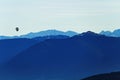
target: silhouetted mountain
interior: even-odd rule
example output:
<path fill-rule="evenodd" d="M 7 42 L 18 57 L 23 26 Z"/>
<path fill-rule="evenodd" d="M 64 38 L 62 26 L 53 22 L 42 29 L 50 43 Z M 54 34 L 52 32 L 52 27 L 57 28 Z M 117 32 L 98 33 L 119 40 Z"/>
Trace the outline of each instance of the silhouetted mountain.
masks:
<path fill-rule="evenodd" d="M 60 35 L 56 36 L 58 35 L 54 36 L 49 36 L 37 37 L 32 39 L 20 38 L 10 39 L 6 39 L 0 40 L 0 62 L 4 61 L 3 62 L 6 60 L 8 60 L 12 57 L 24 50 L 37 43 L 48 39 L 65 39 L 70 37 L 68 36 Z"/>
<path fill-rule="evenodd" d="M 113 37 L 120 37 L 120 29 L 116 29 L 118 30 L 114 30 L 113 32 L 109 31 L 102 31 L 100 34 Z"/>
<path fill-rule="evenodd" d="M 18 76 L 16 80 L 20 80 L 18 79 L 25 80 L 37 80 L 41 79 L 46 80 L 51 80 L 55 79 L 64 80 L 78 80 L 84 77 L 85 77 L 97 74 L 120 70 L 120 38 L 108 37 L 94 33 L 89 31 L 85 33 L 68 38 L 64 39 L 51 39 L 45 40 L 34 45 L 29 48 L 18 54 L 12 59 L 7 63 L 5 63 L 4 68 L 3 66 L 2 70 L 6 70 L 5 76 L 7 73 L 7 75 Z"/>
<path fill-rule="evenodd" d="M 101 74 L 90 77 L 89 77 L 81 80 L 120 80 L 120 72 L 115 72 L 111 73 Z"/>
<path fill-rule="evenodd" d="M 0 63 L 2 63 L 10 59 L 22 51 L 37 43 L 39 41 L 27 39 L 22 39 L 18 38 L 20 39 L 10 39 L 0 40 Z"/>

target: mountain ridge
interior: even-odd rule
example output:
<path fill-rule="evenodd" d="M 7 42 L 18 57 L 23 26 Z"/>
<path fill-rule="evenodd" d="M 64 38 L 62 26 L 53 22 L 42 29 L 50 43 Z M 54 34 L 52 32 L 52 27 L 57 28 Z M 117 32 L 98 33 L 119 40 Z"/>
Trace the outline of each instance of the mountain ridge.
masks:
<path fill-rule="evenodd" d="M 112 73 L 107 73 L 95 75 L 81 80 L 120 80 L 120 72 L 110 72 Z"/>
<path fill-rule="evenodd" d="M 120 37 L 120 29 L 117 29 L 112 32 L 110 31 L 101 31 L 100 34 L 112 37 Z"/>
<path fill-rule="evenodd" d="M 56 30 L 46 30 L 44 31 L 36 32 L 32 32 L 24 35 L 16 36 L 0 36 L 0 39 L 8 39 L 21 38 L 28 38 L 29 39 L 37 37 L 51 36 L 64 35 L 62 36 L 67 36 L 71 37 L 78 34 L 77 32 L 71 31 L 65 31 L 67 32 Z"/>
<path fill-rule="evenodd" d="M 84 77 L 100 73 L 110 72 L 116 70 L 120 70 L 120 65 L 119 61 L 120 61 L 119 57 L 120 49 L 119 50 L 120 44 L 120 38 L 108 37 L 94 33 L 89 31 L 90 32 L 88 32 L 74 36 L 69 38 L 63 39 L 48 39 L 38 43 L 30 47 L 17 55 L 8 62 L 3 68 L 4 68 L 10 72 L 11 72 L 17 75 L 18 74 L 23 78 L 25 78 L 21 76 L 29 75 L 30 76 L 34 75 L 34 78 L 36 74 L 38 78 L 39 80 L 42 74 L 43 76 L 44 74 L 44 78 L 48 80 L 50 79 L 73 80 L 73 79 L 77 80 Z M 33 80 L 35 79 L 31 79 L 29 80 Z M 24 75 L 23 73 L 24 71 Z"/>

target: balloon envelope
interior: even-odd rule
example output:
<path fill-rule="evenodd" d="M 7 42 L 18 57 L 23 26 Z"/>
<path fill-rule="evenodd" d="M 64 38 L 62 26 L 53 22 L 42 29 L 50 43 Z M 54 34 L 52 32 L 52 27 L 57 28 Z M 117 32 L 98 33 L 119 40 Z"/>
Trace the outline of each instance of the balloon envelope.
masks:
<path fill-rule="evenodd" d="M 16 31 L 19 31 L 19 29 L 20 28 L 16 27 Z"/>

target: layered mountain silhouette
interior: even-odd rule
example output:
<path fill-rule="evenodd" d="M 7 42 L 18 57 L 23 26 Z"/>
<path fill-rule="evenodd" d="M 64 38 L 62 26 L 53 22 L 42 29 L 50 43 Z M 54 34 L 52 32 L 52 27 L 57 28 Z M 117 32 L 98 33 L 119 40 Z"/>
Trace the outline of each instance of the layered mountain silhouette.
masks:
<path fill-rule="evenodd" d="M 113 73 L 109 73 L 101 74 L 90 77 L 83 79 L 81 80 L 120 80 L 120 72 L 111 72 Z"/>
<path fill-rule="evenodd" d="M 117 29 L 112 32 L 110 31 L 101 31 L 100 34 L 113 37 L 120 37 L 120 29 Z"/>
<path fill-rule="evenodd" d="M 37 40 L 27 39 L 23 39 L 17 38 L 19 39 L 10 39 L 0 40 L 0 63 L 2 63 L 6 61 L 7 61 L 12 58 L 19 53 L 25 50 L 31 46 L 37 43 L 38 41 Z"/>
<path fill-rule="evenodd" d="M 1 74 L 0 78 L 6 80 L 52 80 L 78 80 L 92 75 L 109 72 L 116 71 L 120 71 L 120 48 L 119 50 L 120 44 L 120 38 L 113 37 L 109 37 L 102 35 L 101 35 L 88 31 L 89 32 L 81 33 L 83 34 L 72 36 L 74 37 L 57 38 L 48 39 L 38 42 L 15 55 L 13 58 L 6 62 L 2 64 L 0 69 Z M 30 39 L 32 40 L 39 41 L 39 38 L 35 39 Z"/>
<path fill-rule="evenodd" d="M 56 36 L 60 35 L 67 36 L 71 37 L 78 34 L 78 33 L 72 31 L 62 32 L 64 31 L 54 30 L 44 30 L 46 31 L 34 32 L 35 33 L 32 32 L 24 35 L 16 36 L 0 36 L 0 40 L 3 39 L 9 39 L 22 38 L 28 38 L 29 39 L 38 37 L 51 36 Z"/>
<path fill-rule="evenodd" d="M 0 63 L 5 61 L 6 60 L 12 59 L 11 58 L 24 50 L 25 50 L 31 46 L 39 42 L 44 41 L 48 39 L 65 39 L 70 37 L 68 36 L 61 35 L 57 35 L 55 36 L 50 36 L 36 37 L 32 39 L 22 38 L 8 39 L 0 40 L 0 54 L 1 52 L 0 57 Z"/>

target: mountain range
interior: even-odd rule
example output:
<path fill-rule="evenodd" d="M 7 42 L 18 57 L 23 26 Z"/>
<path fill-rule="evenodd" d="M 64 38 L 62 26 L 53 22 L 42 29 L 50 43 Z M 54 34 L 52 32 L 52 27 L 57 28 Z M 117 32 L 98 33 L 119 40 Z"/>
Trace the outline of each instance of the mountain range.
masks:
<path fill-rule="evenodd" d="M 34 38 L 30 39 L 16 39 L 0 40 L 1 44 L 2 44 L 0 48 L 0 55 L 4 55 L 2 60 L 3 60 L 1 64 L 0 65 L 0 79 L 5 80 L 79 80 L 84 78 L 90 76 L 98 74 L 116 71 L 120 71 L 120 48 L 119 50 L 120 44 L 120 38 L 118 37 L 107 37 L 107 36 L 94 33 L 94 32 L 89 31 L 87 32 L 70 37 L 68 36 L 55 36 L 49 37 L 49 36 L 45 39 L 41 39 L 41 37 Z"/>
<path fill-rule="evenodd" d="M 81 33 L 79 33 L 72 31 L 67 31 L 65 32 L 57 30 L 44 30 L 46 31 L 34 32 L 35 33 L 32 32 L 24 35 L 16 36 L 2 36 L 4 35 L 0 36 L 0 40 L 5 39 L 9 39 L 22 38 L 28 38 L 29 39 L 39 37 L 53 36 L 57 36 L 60 35 L 72 37 L 73 36 L 80 34 Z M 102 31 L 98 34 L 107 36 L 112 37 L 120 37 L 120 29 L 117 29 L 112 32 L 110 31 Z"/>
<path fill-rule="evenodd" d="M 71 37 L 78 34 L 78 33 L 73 31 L 69 31 L 65 32 L 57 30 L 44 30 L 46 31 L 34 32 L 35 33 L 32 32 L 24 35 L 16 36 L 0 36 L 0 39 L 9 39 L 22 38 L 28 38 L 29 39 L 37 37 L 51 36 L 56 36 L 60 35 L 67 36 Z"/>
<path fill-rule="evenodd" d="M 110 31 L 101 31 L 100 34 L 112 37 L 120 37 L 120 29 L 117 29 L 112 32 Z"/>

